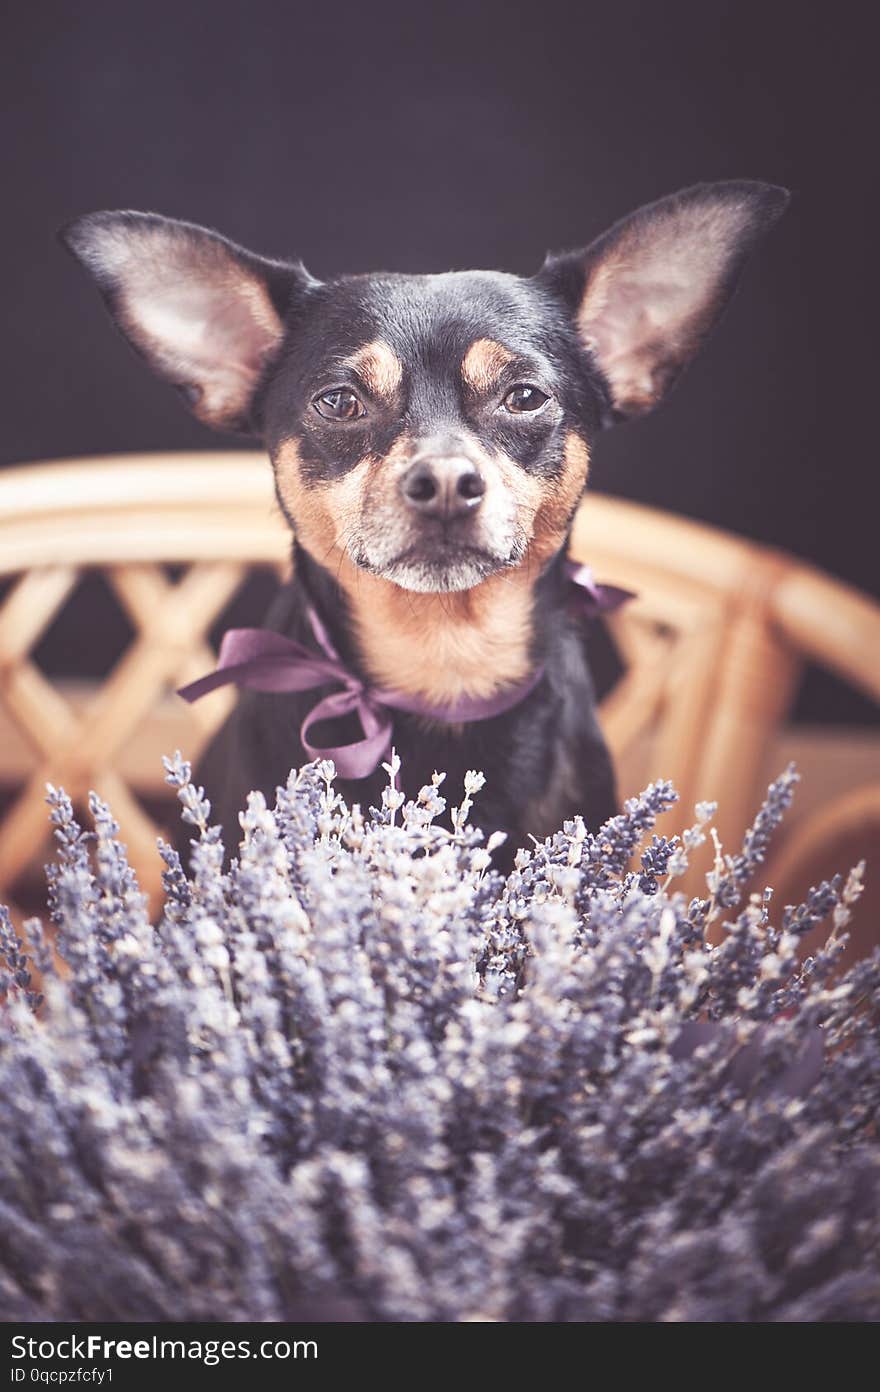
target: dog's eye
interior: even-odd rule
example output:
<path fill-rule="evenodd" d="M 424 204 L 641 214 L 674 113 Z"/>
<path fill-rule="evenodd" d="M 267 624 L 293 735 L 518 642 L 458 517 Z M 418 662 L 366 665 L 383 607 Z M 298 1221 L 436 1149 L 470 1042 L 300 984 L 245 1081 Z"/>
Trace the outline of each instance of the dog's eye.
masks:
<path fill-rule="evenodd" d="M 345 420 L 355 420 L 363 417 L 366 413 L 360 400 L 353 391 L 343 388 L 337 388 L 323 394 L 316 398 L 313 404 L 318 414 L 327 419 L 340 421 Z"/>
<path fill-rule="evenodd" d="M 549 399 L 548 395 L 535 386 L 527 384 L 518 384 L 507 393 L 502 404 L 505 410 L 513 414 L 536 413 Z"/>

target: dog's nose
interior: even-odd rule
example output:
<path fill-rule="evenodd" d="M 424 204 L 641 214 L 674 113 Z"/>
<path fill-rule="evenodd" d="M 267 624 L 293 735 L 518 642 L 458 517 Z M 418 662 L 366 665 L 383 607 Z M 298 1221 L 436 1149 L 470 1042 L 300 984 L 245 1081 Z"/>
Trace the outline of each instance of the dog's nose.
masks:
<path fill-rule="evenodd" d="M 419 513 L 445 520 L 460 516 L 477 508 L 485 492 L 485 480 L 472 461 L 462 456 L 439 456 L 420 459 L 413 463 L 401 479 L 401 489 L 407 504 Z"/>

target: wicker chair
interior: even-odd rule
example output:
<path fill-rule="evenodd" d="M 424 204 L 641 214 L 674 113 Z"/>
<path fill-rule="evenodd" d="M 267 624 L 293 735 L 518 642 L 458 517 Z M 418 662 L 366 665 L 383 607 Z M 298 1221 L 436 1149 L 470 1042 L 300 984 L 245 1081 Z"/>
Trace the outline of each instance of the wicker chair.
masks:
<path fill-rule="evenodd" d="M 26 868 L 42 863 L 47 847 L 45 782 L 61 783 L 79 803 L 92 787 L 112 804 L 144 888 L 158 892 L 160 866 L 154 845 L 160 822 L 172 820 L 159 755 L 178 746 L 193 756 L 227 713 L 235 694 L 221 691 L 191 708 L 173 696 L 173 688 L 211 668 L 214 658 L 207 635 L 253 567 L 267 567 L 281 576 L 288 563 L 288 535 L 276 511 L 265 457 L 243 451 L 87 459 L 17 467 L 0 474 L 0 656 L 0 782 L 8 796 L 0 827 L 0 901 L 8 901 Z M 867 598 L 786 555 L 644 507 L 603 497 L 589 497 L 582 506 L 574 527 L 573 554 L 591 562 L 599 578 L 635 589 L 640 597 L 610 621 L 625 673 L 602 705 L 605 730 L 618 762 L 624 795 L 659 775 L 675 781 L 684 806 L 667 830 L 683 823 L 697 799 L 719 800 L 718 828 L 725 846 L 733 847 L 758 803 L 804 661 L 818 663 L 880 700 L 880 608 Z M 50 681 L 32 653 L 86 574 L 101 572 L 132 627 L 132 640 L 105 680 L 94 683 Z M 880 828 L 880 756 L 874 742 L 856 783 L 793 824 L 766 879 L 781 886 L 796 882 L 829 839 Z"/>

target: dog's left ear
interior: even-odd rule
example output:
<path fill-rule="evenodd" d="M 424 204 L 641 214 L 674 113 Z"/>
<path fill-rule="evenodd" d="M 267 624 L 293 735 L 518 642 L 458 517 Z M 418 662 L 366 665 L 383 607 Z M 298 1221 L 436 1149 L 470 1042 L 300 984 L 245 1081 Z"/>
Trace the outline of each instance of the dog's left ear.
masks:
<path fill-rule="evenodd" d="M 253 396 L 266 369 L 283 342 L 285 313 L 295 292 L 316 284 L 301 265 L 276 262 L 252 254 L 209 229 L 148 213 L 110 212 L 86 215 L 61 231 L 62 241 L 93 276 L 119 329 L 155 372 L 178 389 L 195 415 L 213 427 L 234 430 L 249 429 Z"/>
<path fill-rule="evenodd" d="M 647 206 L 618 223 L 585 250 L 549 256 L 535 279 L 564 300 L 609 390 L 613 418 L 620 419 L 644 414 L 658 403 L 699 348 L 732 295 L 746 256 L 783 213 L 790 197 L 785 189 L 757 182 L 735 181 L 695 186 Z"/>

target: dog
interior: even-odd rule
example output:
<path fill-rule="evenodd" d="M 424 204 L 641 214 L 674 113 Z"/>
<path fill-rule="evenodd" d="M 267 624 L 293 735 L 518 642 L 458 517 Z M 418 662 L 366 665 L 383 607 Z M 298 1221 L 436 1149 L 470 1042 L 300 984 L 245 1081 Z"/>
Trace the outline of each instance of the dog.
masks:
<path fill-rule="evenodd" d="M 599 430 L 652 410 L 668 392 L 722 314 L 749 253 L 785 210 L 789 194 L 779 187 L 750 180 L 697 185 L 637 210 L 584 249 L 549 256 L 531 279 L 496 271 L 347 275 L 321 283 L 300 262 L 264 259 L 201 227 L 148 213 L 99 211 L 64 228 L 62 240 L 95 279 L 114 319 L 133 347 L 209 427 L 259 436 L 272 460 L 278 504 L 293 534 L 293 579 L 281 589 L 266 619 L 270 648 L 253 659 L 267 680 L 247 682 L 232 715 L 210 746 L 199 770 L 232 847 L 238 845 L 238 813 L 252 788 L 271 798 L 290 770 L 314 756 L 308 715 L 333 716 L 328 726 L 346 800 L 378 805 L 387 779 L 380 764 L 393 739 L 405 791 L 415 793 L 439 768 L 459 787 L 467 770 L 482 770 L 488 783 L 475 808 L 479 827 L 506 835 L 504 858 L 579 813 L 593 830 L 617 811 L 614 770 L 598 724 L 583 623 L 571 612 L 565 550 Z M 312 692 L 340 693 L 347 699 L 315 707 Z M 273 675 L 272 660 L 294 673 L 293 686 Z M 311 687 L 296 685 L 312 655 Z"/>

